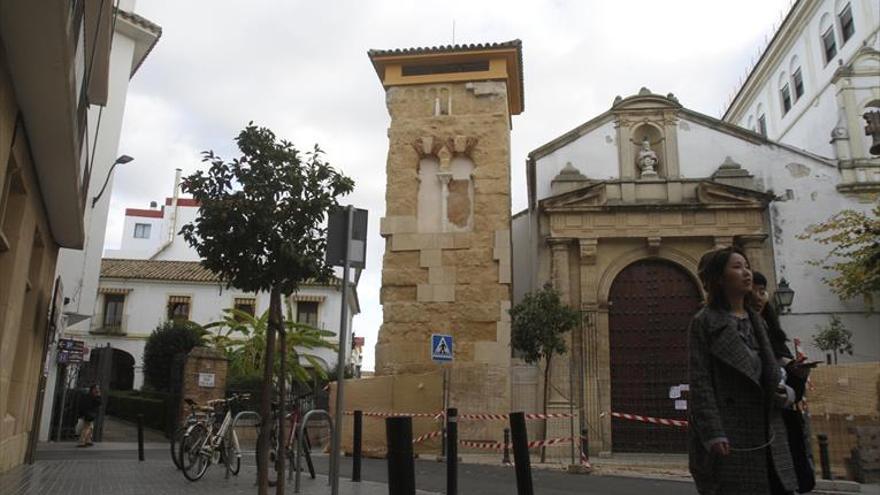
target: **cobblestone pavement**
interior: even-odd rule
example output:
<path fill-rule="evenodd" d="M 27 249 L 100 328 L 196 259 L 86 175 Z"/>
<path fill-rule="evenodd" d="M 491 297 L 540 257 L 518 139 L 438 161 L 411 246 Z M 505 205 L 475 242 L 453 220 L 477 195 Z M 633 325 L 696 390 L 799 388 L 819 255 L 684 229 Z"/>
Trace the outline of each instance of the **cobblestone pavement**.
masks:
<path fill-rule="evenodd" d="M 30 466 L 20 466 L 0 476 L 0 495 L 160 495 L 173 494 L 222 495 L 255 494 L 255 467 L 244 465 L 238 477 L 225 478 L 223 466 L 212 466 L 204 478 L 196 482 L 190 482 L 167 460 L 142 462 L 127 460 L 71 460 L 39 461 Z M 367 481 L 355 484 L 340 479 L 340 495 L 386 495 L 388 490 L 386 484 Z M 302 478 L 304 495 L 326 494 L 330 492 L 326 476 L 320 475 L 314 481 L 306 475 Z M 287 487 L 287 493 L 294 493 L 292 480 Z M 431 492 L 417 491 L 421 495 L 436 495 Z"/>

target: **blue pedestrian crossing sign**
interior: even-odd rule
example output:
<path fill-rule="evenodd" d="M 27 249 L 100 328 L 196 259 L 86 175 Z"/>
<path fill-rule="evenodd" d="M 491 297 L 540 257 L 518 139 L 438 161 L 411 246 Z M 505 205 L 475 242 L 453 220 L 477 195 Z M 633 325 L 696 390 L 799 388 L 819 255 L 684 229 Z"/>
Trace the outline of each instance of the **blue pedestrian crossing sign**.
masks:
<path fill-rule="evenodd" d="M 453 362 L 453 339 L 451 335 L 432 334 L 431 339 L 431 357 L 434 362 Z"/>

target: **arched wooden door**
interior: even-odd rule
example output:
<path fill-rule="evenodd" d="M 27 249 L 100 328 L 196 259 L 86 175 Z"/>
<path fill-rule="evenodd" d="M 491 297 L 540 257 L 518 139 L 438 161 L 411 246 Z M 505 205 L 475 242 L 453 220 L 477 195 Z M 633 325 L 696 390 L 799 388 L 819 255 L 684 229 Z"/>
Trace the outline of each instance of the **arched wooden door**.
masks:
<path fill-rule="evenodd" d="M 686 419 L 686 410 L 680 409 L 684 404 L 675 400 L 686 400 L 687 393 L 676 399 L 669 389 L 687 383 L 687 357 L 688 345 L 687 330 L 690 319 L 701 306 L 702 293 L 687 272 L 676 264 L 659 259 L 646 259 L 634 263 L 625 268 L 612 283 L 609 299 L 609 323 L 611 378 L 611 405 L 614 412 L 673 419 Z M 686 429 L 612 418 L 612 449 L 618 452 L 683 452 L 687 450 Z"/>

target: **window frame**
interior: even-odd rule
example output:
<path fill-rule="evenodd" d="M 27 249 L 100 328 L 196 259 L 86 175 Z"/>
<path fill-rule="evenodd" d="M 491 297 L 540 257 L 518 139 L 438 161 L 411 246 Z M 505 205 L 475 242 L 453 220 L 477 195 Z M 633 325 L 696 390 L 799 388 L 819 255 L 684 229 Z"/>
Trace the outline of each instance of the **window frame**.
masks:
<path fill-rule="evenodd" d="M 758 133 L 762 135 L 763 137 L 767 138 L 768 134 L 767 135 L 766 114 L 762 114 L 757 118 L 757 123 Z"/>
<path fill-rule="evenodd" d="M 799 66 L 792 74 L 792 85 L 794 89 L 794 102 L 798 101 L 804 95 L 805 91 L 802 72 Z"/>
<path fill-rule="evenodd" d="M 839 24 L 842 39 L 841 46 L 845 45 L 850 38 L 851 40 L 855 33 L 855 26 L 854 17 L 852 13 L 851 3 L 849 1 L 837 14 L 837 20 Z M 848 14 L 848 22 L 844 22 L 844 14 Z"/>
<path fill-rule="evenodd" d="M 141 223 L 137 222 L 139 223 L 135 223 L 133 235 L 133 238 L 142 239 L 149 239 L 151 235 L 151 230 L 152 224 L 148 223 Z M 139 230 L 140 232 L 143 235 L 139 235 Z"/>
<path fill-rule="evenodd" d="M 233 300 L 233 308 L 246 313 L 253 317 L 256 317 L 256 298 L 236 297 Z M 250 306 L 250 311 L 245 310 L 241 308 Z M 239 318 L 236 316 L 237 320 Z"/>
<path fill-rule="evenodd" d="M 103 294 L 104 298 L 103 305 L 103 310 L 101 326 L 103 328 L 112 328 L 121 329 L 126 299 L 126 295 L 114 293 L 112 294 L 109 293 Z M 118 319 L 112 322 L 108 322 L 108 308 L 112 305 L 119 307 L 118 315 Z"/>
<path fill-rule="evenodd" d="M 320 302 L 316 301 L 297 301 L 296 318 L 297 323 L 304 323 L 319 329 L 320 320 L 319 318 L 320 310 Z M 307 313 L 302 310 L 305 305 L 309 306 L 314 305 L 314 322 L 307 321 L 303 321 L 302 314 L 313 314 L 311 313 Z"/>
<path fill-rule="evenodd" d="M 782 116 L 786 115 L 791 109 L 793 105 L 789 83 L 785 83 L 780 89 L 780 95 L 782 107 Z"/>
<path fill-rule="evenodd" d="M 823 53 L 825 60 L 825 65 L 831 62 L 838 53 L 836 42 L 836 38 L 833 25 L 830 25 L 820 36 L 823 49 Z M 829 46 L 828 39 L 832 40 Z"/>
<path fill-rule="evenodd" d="M 190 320 L 192 312 L 192 297 L 188 295 L 169 295 L 166 301 L 166 315 L 167 321 L 174 321 L 179 319 Z M 181 305 L 186 305 L 186 314 L 184 319 L 179 315 L 175 317 L 176 309 Z M 175 299 L 182 299 L 185 298 L 187 302 L 172 300 Z"/>

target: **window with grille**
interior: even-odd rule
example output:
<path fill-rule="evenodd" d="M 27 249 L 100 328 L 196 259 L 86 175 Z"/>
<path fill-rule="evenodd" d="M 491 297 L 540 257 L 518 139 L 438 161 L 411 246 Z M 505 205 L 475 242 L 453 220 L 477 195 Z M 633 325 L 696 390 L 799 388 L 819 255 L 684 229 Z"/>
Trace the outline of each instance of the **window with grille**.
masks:
<path fill-rule="evenodd" d="M 255 298 L 235 298 L 234 303 L 234 307 L 235 309 L 248 314 L 255 317 L 255 312 L 256 302 Z"/>
<path fill-rule="evenodd" d="M 850 4 L 848 3 L 838 15 L 838 19 L 839 19 L 842 37 L 842 44 L 845 44 L 854 34 L 855 29 L 853 17 Z"/>
<path fill-rule="evenodd" d="M 167 316 L 168 320 L 188 320 L 190 317 L 191 302 L 189 296 L 170 296 L 168 300 L 167 309 Z"/>
<path fill-rule="evenodd" d="M 833 26 L 828 28 L 822 36 L 822 41 L 826 64 L 832 60 L 837 53 L 836 41 L 834 35 Z"/>
<path fill-rule="evenodd" d="M 106 329 L 120 329 L 122 322 L 124 305 L 125 301 L 125 294 L 105 294 L 104 299 L 103 327 Z"/>
<path fill-rule="evenodd" d="M 765 137 L 767 137 L 767 130 L 765 114 L 764 116 L 763 114 L 759 116 L 758 121 L 758 132 Z"/>
<path fill-rule="evenodd" d="M 789 85 L 785 84 L 780 91 L 783 110 L 783 115 L 787 113 L 791 108 L 792 104 Z"/>
<path fill-rule="evenodd" d="M 136 222 L 134 232 L 134 238 L 139 238 L 148 239 L 150 236 L 151 228 L 151 224 L 137 223 Z"/>
<path fill-rule="evenodd" d="M 804 86 L 802 74 L 800 68 L 796 69 L 792 76 L 794 87 L 795 97 L 795 101 L 802 97 L 804 93 Z"/>
<path fill-rule="evenodd" d="M 306 324 L 318 328 L 318 302 L 300 301 L 297 304 L 297 322 Z"/>

